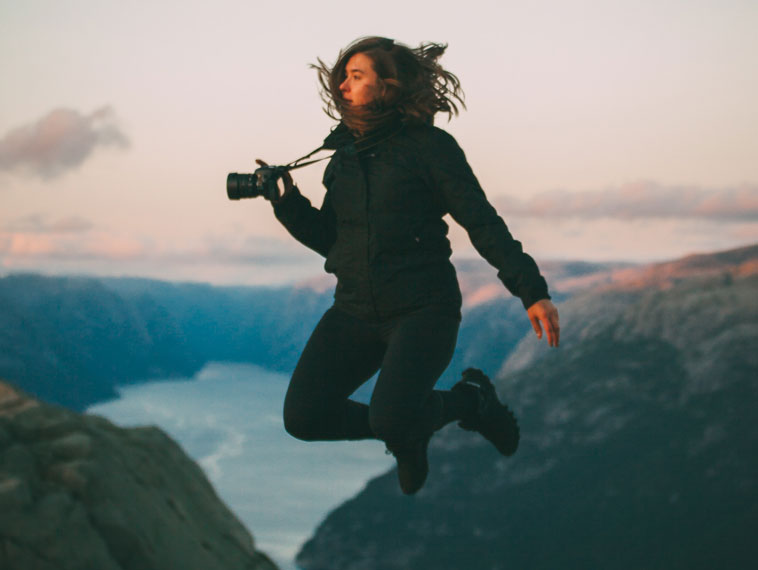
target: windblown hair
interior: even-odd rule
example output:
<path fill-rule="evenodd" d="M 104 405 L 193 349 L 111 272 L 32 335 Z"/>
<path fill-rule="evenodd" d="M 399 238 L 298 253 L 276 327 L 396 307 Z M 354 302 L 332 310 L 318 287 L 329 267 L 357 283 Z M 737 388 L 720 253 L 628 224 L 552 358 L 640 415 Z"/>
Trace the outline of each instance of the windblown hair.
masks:
<path fill-rule="evenodd" d="M 457 77 L 443 68 L 437 61 L 448 47 L 444 44 L 422 43 L 416 49 L 383 37 L 365 37 L 355 41 L 339 53 L 336 63 L 331 68 L 321 60 L 310 66 L 318 71 L 321 89 L 320 93 L 325 105 L 324 111 L 335 120 L 342 120 L 350 130 L 365 133 L 398 117 L 404 122 L 410 124 L 432 124 L 436 112 L 446 112 L 449 119 L 458 114 L 458 105 L 465 109 L 464 94 Z M 350 58 L 357 53 L 362 53 L 369 57 L 379 78 L 378 95 L 372 103 L 362 106 L 352 106 L 343 98 L 339 87 L 346 77 L 346 65 Z"/>

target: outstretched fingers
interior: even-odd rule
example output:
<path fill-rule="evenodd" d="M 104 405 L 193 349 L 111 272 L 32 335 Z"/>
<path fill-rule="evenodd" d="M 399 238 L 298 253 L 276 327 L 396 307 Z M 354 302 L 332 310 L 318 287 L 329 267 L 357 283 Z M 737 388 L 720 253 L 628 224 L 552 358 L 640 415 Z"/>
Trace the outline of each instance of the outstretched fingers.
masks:
<path fill-rule="evenodd" d="M 549 346 L 554 347 L 559 346 L 560 338 L 560 328 L 559 317 L 557 309 L 550 300 L 544 299 L 533 304 L 528 310 L 528 315 L 536 335 L 540 340 L 543 336 L 543 327 L 547 334 L 547 339 Z"/>
<path fill-rule="evenodd" d="M 548 342 L 550 346 L 555 347 L 559 346 L 560 332 L 559 319 L 558 315 L 557 310 L 553 313 L 549 314 L 546 320 L 546 327 L 548 335 Z"/>
<path fill-rule="evenodd" d="M 530 321 L 536 334 L 539 339 L 542 339 L 543 331 L 539 319 L 536 315 L 529 314 Z"/>

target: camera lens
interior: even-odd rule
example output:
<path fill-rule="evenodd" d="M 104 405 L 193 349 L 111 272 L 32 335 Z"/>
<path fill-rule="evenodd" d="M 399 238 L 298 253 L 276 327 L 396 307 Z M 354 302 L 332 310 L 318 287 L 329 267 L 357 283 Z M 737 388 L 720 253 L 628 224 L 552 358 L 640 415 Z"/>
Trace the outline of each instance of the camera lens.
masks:
<path fill-rule="evenodd" d="M 242 198 L 254 197 L 258 195 L 255 184 L 255 174 L 246 174 L 230 173 L 227 177 L 227 195 L 230 200 L 238 200 Z"/>

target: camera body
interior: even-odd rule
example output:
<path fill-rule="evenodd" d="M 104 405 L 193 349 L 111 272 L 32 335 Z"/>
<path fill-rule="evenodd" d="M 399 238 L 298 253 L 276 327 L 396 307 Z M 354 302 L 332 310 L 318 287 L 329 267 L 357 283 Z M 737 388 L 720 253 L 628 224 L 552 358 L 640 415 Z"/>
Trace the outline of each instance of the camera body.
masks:
<path fill-rule="evenodd" d="M 280 192 L 278 184 L 279 179 L 289 168 L 285 166 L 275 166 L 263 166 L 257 169 L 252 173 L 230 173 L 227 177 L 227 195 L 230 200 L 238 200 L 244 198 L 254 198 L 260 196 L 269 201 L 276 202 L 280 196 Z"/>

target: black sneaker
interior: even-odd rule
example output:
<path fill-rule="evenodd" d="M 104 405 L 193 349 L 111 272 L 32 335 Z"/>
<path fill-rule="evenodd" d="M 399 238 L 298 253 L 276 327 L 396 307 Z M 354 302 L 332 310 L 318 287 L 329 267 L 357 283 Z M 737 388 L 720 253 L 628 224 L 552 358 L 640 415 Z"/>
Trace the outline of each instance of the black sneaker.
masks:
<path fill-rule="evenodd" d="M 514 415 L 508 408 L 499 401 L 494 387 L 489 378 L 480 369 L 471 368 L 464 370 L 461 380 L 453 387 L 451 391 L 475 391 L 478 397 L 478 405 L 476 410 L 468 417 L 459 422 L 459 426 L 466 430 L 478 432 L 493 444 L 501 454 L 508 456 L 513 455 L 517 449 L 520 437 L 518 424 Z"/>
<path fill-rule="evenodd" d="M 398 479 L 400 487 L 403 493 L 407 495 L 414 494 L 423 487 L 427 477 L 429 468 L 427 456 L 427 449 L 431 434 L 429 436 L 400 445 L 392 447 L 388 446 L 387 451 L 396 457 L 398 469 Z"/>

